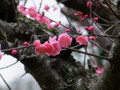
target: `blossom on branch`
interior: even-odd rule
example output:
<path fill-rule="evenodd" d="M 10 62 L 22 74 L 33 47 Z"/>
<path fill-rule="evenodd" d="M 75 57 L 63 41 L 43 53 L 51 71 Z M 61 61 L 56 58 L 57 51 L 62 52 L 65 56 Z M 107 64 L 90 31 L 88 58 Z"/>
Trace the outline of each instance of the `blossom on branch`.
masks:
<path fill-rule="evenodd" d="M 26 9 L 25 9 L 24 5 L 18 5 L 17 8 L 20 13 L 25 16 L 28 14 L 28 10 Z"/>
<path fill-rule="evenodd" d="M 36 9 L 36 7 L 31 7 L 29 8 L 28 9 L 28 15 L 29 13 L 30 17 L 35 18 L 36 18 L 36 17 L 38 13 Z"/>
<path fill-rule="evenodd" d="M 102 67 L 100 67 L 97 69 L 96 70 L 97 75 L 99 75 L 100 76 L 104 70 Z"/>
<path fill-rule="evenodd" d="M 59 34 L 58 41 L 59 42 L 61 47 L 66 48 L 70 46 L 72 42 L 72 38 L 66 33 L 64 33 L 60 35 Z"/>
<path fill-rule="evenodd" d="M 43 44 L 38 45 L 36 48 L 35 46 L 35 51 L 39 54 L 45 54 L 47 49 L 46 50 L 46 46 Z"/>
<path fill-rule="evenodd" d="M 88 41 L 88 37 L 84 36 L 79 36 L 76 38 L 76 42 L 82 45 L 87 45 Z"/>
<path fill-rule="evenodd" d="M 41 44 L 40 40 L 35 40 L 34 45 L 36 47 L 38 47 L 40 44 L 41 46 Z"/>
<path fill-rule="evenodd" d="M 88 1 L 86 5 L 88 7 L 90 7 L 94 4 L 90 1 Z"/>
<path fill-rule="evenodd" d="M 13 49 L 11 53 L 13 54 L 11 55 L 16 55 L 18 52 L 18 50 Z"/>

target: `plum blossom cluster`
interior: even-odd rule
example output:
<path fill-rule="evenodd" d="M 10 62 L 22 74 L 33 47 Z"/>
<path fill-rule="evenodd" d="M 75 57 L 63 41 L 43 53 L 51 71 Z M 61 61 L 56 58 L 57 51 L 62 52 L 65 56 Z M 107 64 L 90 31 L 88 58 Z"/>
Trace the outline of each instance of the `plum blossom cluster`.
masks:
<path fill-rule="evenodd" d="M 47 54 L 49 56 L 54 56 L 60 54 L 62 48 L 66 48 L 70 46 L 72 42 L 72 37 L 71 37 L 66 33 L 64 33 L 58 36 L 58 41 L 56 36 L 55 35 L 52 39 L 50 36 L 49 40 L 42 44 L 41 44 L 40 40 L 37 40 L 34 42 L 35 50 L 38 54 Z"/>
<path fill-rule="evenodd" d="M 67 47 L 71 46 L 72 41 L 72 37 L 67 34 L 68 33 L 62 33 L 64 34 L 60 34 L 58 37 L 58 40 L 56 36 L 52 37 L 54 38 L 49 37 L 49 40 L 42 44 L 40 41 L 41 40 L 35 40 L 34 44 L 35 50 L 38 54 L 47 54 L 49 56 L 54 56 L 60 54 L 62 48 L 69 48 Z M 86 36 L 80 36 L 76 37 L 76 42 L 82 45 L 87 45 L 89 41 L 89 38 Z M 92 39 L 90 40 L 94 40 L 97 38 L 93 37 L 89 37 Z"/>
<path fill-rule="evenodd" d="M 54 24 L 52 23 L 53 21 L 48 18 L 44 16 L 44 12 L 41 13 L 43 14 L 39 14 L 37 10 L 36 11 L 36 7 L 33 7 L 33 6 L 29 8 L 25 8 L 25 6 L 24 5 L 20 5 L 18 6 L 17 7 L 18 11 L 23 15 L 25 16 L 28 15 L 32 18 L 39 22 L 40 23 L 45 23 L 46 24 L 48 29 L 51 29 L 55 27 L 57 27 L 62 23 L 60 21 Z M 47 10 L 48 11 L 50 7 L 49 6 L 45 6 L 45 10 Z"/>
<path fill-rule="evenodd" d="M 83 20 L 89 19 L 89 15 L 87 14 L 84 15 L 84 13 L 80 11 L 76 12 L 78 13 L 74 13 L 74 16 L 79 16 L 80 20 L 81 21 L 85 21 Z M 93 31 L 94 30 L 94 26 L 90 25 L 92 26 L 87 27 L 89 26 L 85 26 L 84 29 L 89 31 Z M 92 22 L 96 22 L 100 20 L 99 19 L 98 17 L 94 17 L 92 20 L 94 21 Z"/>
<path fill-rule="evenodd" d="M 87 45 L 90 39 L 91 40 L 96 40 L 96 37 L 94 36 L 89 37 L 87 36 L 77 36 L 76 38 L 76 42 L 82 45 Z"/>

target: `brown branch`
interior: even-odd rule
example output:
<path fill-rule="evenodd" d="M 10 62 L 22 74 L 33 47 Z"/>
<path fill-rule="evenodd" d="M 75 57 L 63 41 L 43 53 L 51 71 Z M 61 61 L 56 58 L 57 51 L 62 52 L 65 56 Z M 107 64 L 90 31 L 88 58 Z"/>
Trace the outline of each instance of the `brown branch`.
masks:
<path fill-rule="evenodd" d="M 107 1 L 108 0 L 104 0 L 107 5 L 108 6 L 115 17 L 120 20 L 120 18 L 115 12 L 112 8 Z"/>
<path fill-rule="evenodd" d="M 98 45 L 92 41 L 90 39 L 90 42 L 102 50 L 108 53 L 108 51 Z"/>
<path fill-rule="evenodd" d="M 7 49 L 3 50 L 0 51 L 5 52 L 10 51 L 15 49 L 16 50 L 27 48 L 32 47 L 34 46 L 32 44 L 28 46 L 23 46 L 12 48 Z"/>
<path fill-rule="evenodd" d="M 108 61 L 111 61 L 111 58 L 102 56 L 100 56 L 93 54 L 81 51 L 76 49 L 70 48 L 66 48 L 66 49 L 78 52 L 84 54 L 96 57 L 104 59 Z"/>

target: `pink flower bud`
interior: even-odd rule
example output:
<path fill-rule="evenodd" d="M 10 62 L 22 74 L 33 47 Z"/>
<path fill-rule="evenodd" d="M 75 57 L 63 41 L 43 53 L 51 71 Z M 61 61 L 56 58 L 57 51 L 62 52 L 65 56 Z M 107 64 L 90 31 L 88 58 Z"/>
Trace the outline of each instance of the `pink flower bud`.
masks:
<path fill-rule="evenodd" d="M 79 15 L 83 15 L 83 12 L 78 11 L 78 13 Z"/>
<path fill-rule="evenodd" d="M 58 27 L 61 23 L 60 21 L 54 25 L 54 27 Z"/>
<path fill-rule="evenodd" d="M 96 40 L 96 38 L 97 37 L 94 36 L 90 37 L 90 40 Z"/>
<path fill-rule="evenodd" d="M 94 21 L 98 21 L 99 19 L 100 18 L 96 17 L 95 16 Z"/>
<path fill-rule="evenodd" d="M 93 31 L 94 29 L 93 25 L 92 27 L 91 25 L 88 29 L 89 31 Z"/>
<path fill-rule="evenodd" d="M 90 7 L 94 4 L 90 1 L 88 1 L 86 6 L 89 7 Z"/>
<path fill-rule="evenodd" d="M 23 46 L 27 46 L 31 44 L 27 42 L 26 42 L 25 43 L 24 41 Z"/>
<path fill-rule="evenodd" d="M 64 31 L 69 32 L 71 31 L 71 29 L 67 29 Z"/>
<path fill-rule="evenodd" d="M 74 16 L 78 16 L 78 13 L 74 13 Z"/>
<path fill-rule="evenodd" d="M 87 14 L 83 17 L 88 18 L 90 16 Z"/>
<path fill-rule="evenodd" d="M 87 30 L 90 28 L 86 26 L 85 25 L 84 29 Z"/>
<path fill-rule="evenodd" d="M 45 5 L 44 8 L 47 12 L 50 8 L 50 6 L 49 5 Z"/>
<path fill-rule="evenodd" d="M 15 55 L 19 52 L 16 50 L 12 50 L 12 54 Z"/>
<path fill-rule="evenodd" d="M 86 19 L 84 18 L 80 18 L 80 21 L 84 21 Z"/>

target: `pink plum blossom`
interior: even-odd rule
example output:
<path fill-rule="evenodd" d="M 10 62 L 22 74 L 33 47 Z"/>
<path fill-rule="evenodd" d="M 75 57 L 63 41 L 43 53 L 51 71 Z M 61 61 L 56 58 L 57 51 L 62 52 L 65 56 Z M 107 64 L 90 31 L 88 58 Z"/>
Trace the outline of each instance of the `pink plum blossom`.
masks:
<path fill-rule="evenodd" d="M 65 48 L 70 46 L 72 42 L 72 38 L 66 33 L 64 33 L 60 35 L 59 34 L 58 41 L 59 42 L 61 47 Z"/>
<path fill-rule="evenodd" d="M 38 13 L 36 10 L 36 7 L 31 7 L 29 8 L 28 9 L 28 15 L 29 13 L 30 17 L 35 18 L 36 18 L 36 17 Z"/>
<path fill-rule="evenodd" d="M 49 11 L 50 7 L 49 5 L 45 5 L 44 8 L 46 11 Z"/>
<path fill-rule="evenodd" d="M 37 47 L 41 45 L 41 44 L 40 40 L 35 40 L 34 42 L 34 46 Z"/>
<path fill-rule="evenodd" d="M 51 24 L 47 25 L 47 28 L 50 29 L 54 28 L 54 24 Z"/>
<path fill-rule="evenodd" d="M 18 5 L 17 8 L 20 13 L 25 16 L 28 14 L 28 10 L 26 9 L 25 9 L 24 5 Z"/>
<path fill-rule="evenodd" d="M 53 38 L 51 37 L 50 36 L 48 41 L 51 42 L 49 43 L 55 42 L 57 37 L 55 35 Z"/>
<path fill-rule="evenodd" d="M 51 20 L 47 18 L 45 18 L 45 23 L 49 29 L 50 25 L 52 25 L 51 22 Z"/>
<path fill-rule="evenodd" d="M 46 19 L 47 18 L 42 15 L 38 14 L 37 15 L 35 19 L 40 23 L 44 23 Z"/>
<path fill-rule="evenodd" d="M 47 42 L 43 44 L 46 48 L 46 54 L 49 56 L 53 54 L 54 50 L 54 48 L 52 44 Z"/>
<path fill-rule="evenodd" d="M 96 70 L 97 75 L 99 75 L 99 77 L 104 70 L 102 67 L 100 67 L 97 69 Z"/>
<path fill-rule="evenodd" d="M 88 41 L 88 37 L 83 36 L 79 36 L 76 38 L 76 42 L 82 45 L 87 45 Z"/>
<path fill-rule="evenodd" d="M 49 43 L 51 43 L 53 45 L 54 49 L 53 53 L 52 51 L 52 56 L 54 56 L 60 54 L 61 48 L 60 44 L 59 43 L 56 39 L 58 37 L 54 36 L 53 38 L 49 37 Z"/>
<path fill-rule="evenodd" d="M 50 44 L 52 44 L 54 48 L 54 53 L 53 51 L 52 56 L 54 56 L 60 54 L 61 50 L 61 47 L 58 41 L 54 41 L 54 42 Z"/>
<path fill-rule="evenodd" d="M 40 45 L 36 47 L 35 46 L 35 51 L 39 54 L 45 54 L 47 49 L 45 45 L 43 44 Z"/>

